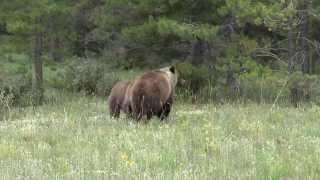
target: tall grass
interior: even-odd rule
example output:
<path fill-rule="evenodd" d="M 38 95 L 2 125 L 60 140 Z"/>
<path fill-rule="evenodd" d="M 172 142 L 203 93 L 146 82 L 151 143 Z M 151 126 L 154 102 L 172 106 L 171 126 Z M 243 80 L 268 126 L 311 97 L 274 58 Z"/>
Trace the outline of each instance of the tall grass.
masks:
<path fill-rule="evenodd" d="M 149 124 L 139 124 L 123 117 L 118 120 L 110 119 L 104 99 L 59 93 L 52 96 L 50 103 L 38 108 L 19 108 L 11 109 L 10 118 L 0 122 L 0 179 L 137 179 L 211 179 L 215 178 L 228 179 L 277 179 L 282 178 L 313 179 L 320 178 L 320 106 L 303 107 L 299 109 L 267 105 L 248 104 L 244 105 L 195 105 L 176 103 L 170 118 L 165 124 L 154 118 Z"/>

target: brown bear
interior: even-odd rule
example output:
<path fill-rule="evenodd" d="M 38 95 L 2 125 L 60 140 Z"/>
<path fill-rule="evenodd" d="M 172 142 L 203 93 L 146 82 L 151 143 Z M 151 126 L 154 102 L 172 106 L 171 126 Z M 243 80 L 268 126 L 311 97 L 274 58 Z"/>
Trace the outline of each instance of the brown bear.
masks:
<path fill-rule="evenodd" d="M 165 119 L 169 115 L 173 101 L 174 91 L 176 84 L 177 84 L 178 74 L 174 66 L 171 66 L 157 70 L 149 71 L 138 77 L 132 82 L 130 100 L 132 110 L 132 114 L 134 118 L 138 121 L 142 119 L 142 117 L 146 115 L 148 121 L 153 115 L 157 115 L 161 120 Z"/>
<path fill-rule="evenodd" d="M 113 117 L 118 118 L 120 115 L 120 111 L 122 111 L 128 115 L 129 117 L 131 113 L 130 101 L 129 103 L 130 97 L 129 99 L 131 91 L 130 90 L 131 82 L 129 81 L 119 81 L 114 85 L 108 98 L 109 110 L 111 117 Z"/>

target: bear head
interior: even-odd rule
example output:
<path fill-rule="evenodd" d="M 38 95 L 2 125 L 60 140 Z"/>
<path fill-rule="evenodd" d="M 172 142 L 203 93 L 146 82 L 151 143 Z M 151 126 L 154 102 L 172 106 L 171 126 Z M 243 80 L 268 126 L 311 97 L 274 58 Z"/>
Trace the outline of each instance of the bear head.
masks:
<path fill-rule="evenodd" d="M 165 72 L 167 75 L 171 84 L 171 87 L 174 89 L 176 87 L 178 80 L 179 74 L 177 70 L 174 66 L 168 66 L 170 67 L 165 67 L 160 69 L 160 71 Z"/>

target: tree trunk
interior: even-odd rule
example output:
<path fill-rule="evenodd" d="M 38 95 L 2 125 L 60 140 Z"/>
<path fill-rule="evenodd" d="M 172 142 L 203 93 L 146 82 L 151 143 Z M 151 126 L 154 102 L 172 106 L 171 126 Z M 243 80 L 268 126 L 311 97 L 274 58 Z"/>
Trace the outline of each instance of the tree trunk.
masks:
<path fill-rule="evenodd" d="M 34 102 L 35 104 L 40 105 L 42 104 L 43 96 L 43 63 L 41 58 L 42 50 L 42 36 L 43 36 L 41 32 L 36 31 L 34 35 L 33 54 L 33 62 L 34 70 L 33 89 L 33 94 Z M 41 22 L 39 21 L 41 20 L 37 19 L 38 22 Z"/>
<path fill-rule="evenodd" d="M 227 73 L 227 79 L 226 83 L 228 87 L 228 94 L 227 94 L 230 98 L 230 100 L 235 100 L 239 97 L 240 93 L 240 84 L 238 80 L 238 78 L 236 78 L 236 75 L 230 68 Z"/>
<path fill-rule="evenodd" d="M 192 41 L 192 48 L 190 56 L 191 56 L 190 59 L 191 59 L 191 63 L 195 65 L 200 64 L 201 64 L 203 60 L 204 48 L 204 43 L 201 39 L 197 38 L 196 39 L 193 43 Z"/>
<path fill-rule="evenodd" d="M 288 33 L 288 69 L 289 73 L 290 73 L 294 72 L 295 68 L 295 49 L 294 38 L 293 40 L 294 36 L 294 31 L 291 27 Z"/>
<path fill-rule="evenodd" d="M 57 62 L 61 62 L 63 59 L 64 58 L 63 55 L 61 44 L 61 42 L 59 38 L 55 38 L 51 40 L 52 42 L 52 50 L 51 52 L 53 60 Z"/>
<path fill-rule="evenodd" d="M 309 26 L 309 12 L 308 14 L 309 6 L 309 0 L 304 0 L 300 12 L 300 16 L 301 20 L 300 29 L 301 39 L 300 37 L 301 49 L 301 58 L 303 62 L 302 63 L 302 72 L 305 73 L 310 73 L 310 65 L 309 48 L 308 42 Z"/>

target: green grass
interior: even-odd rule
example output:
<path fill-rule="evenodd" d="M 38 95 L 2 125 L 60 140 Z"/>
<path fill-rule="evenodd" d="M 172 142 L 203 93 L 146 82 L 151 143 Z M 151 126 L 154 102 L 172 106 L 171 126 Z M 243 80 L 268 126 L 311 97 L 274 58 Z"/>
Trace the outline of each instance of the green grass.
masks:
<path fill-rule="evenodd" d="M 139 124 L 124 118 L 117 120 L 108 118 L 106 100 L 58 93 L 52 102 L 36 109 L 28 108 L 20 108 L 12 109 L 6 121 L 0 121 L 0 179 L 20 178 L 27 179 L 149 179 L 274 179 L 286 178 L 311 179 L 320 178 L 320 107 L 316 106 L 297 109 L 276 106 L 272 111 L 270 105 L 196 105 L 176 103 L 168 123 L 161 123 L 155 117 L 149 124 Z"/>

